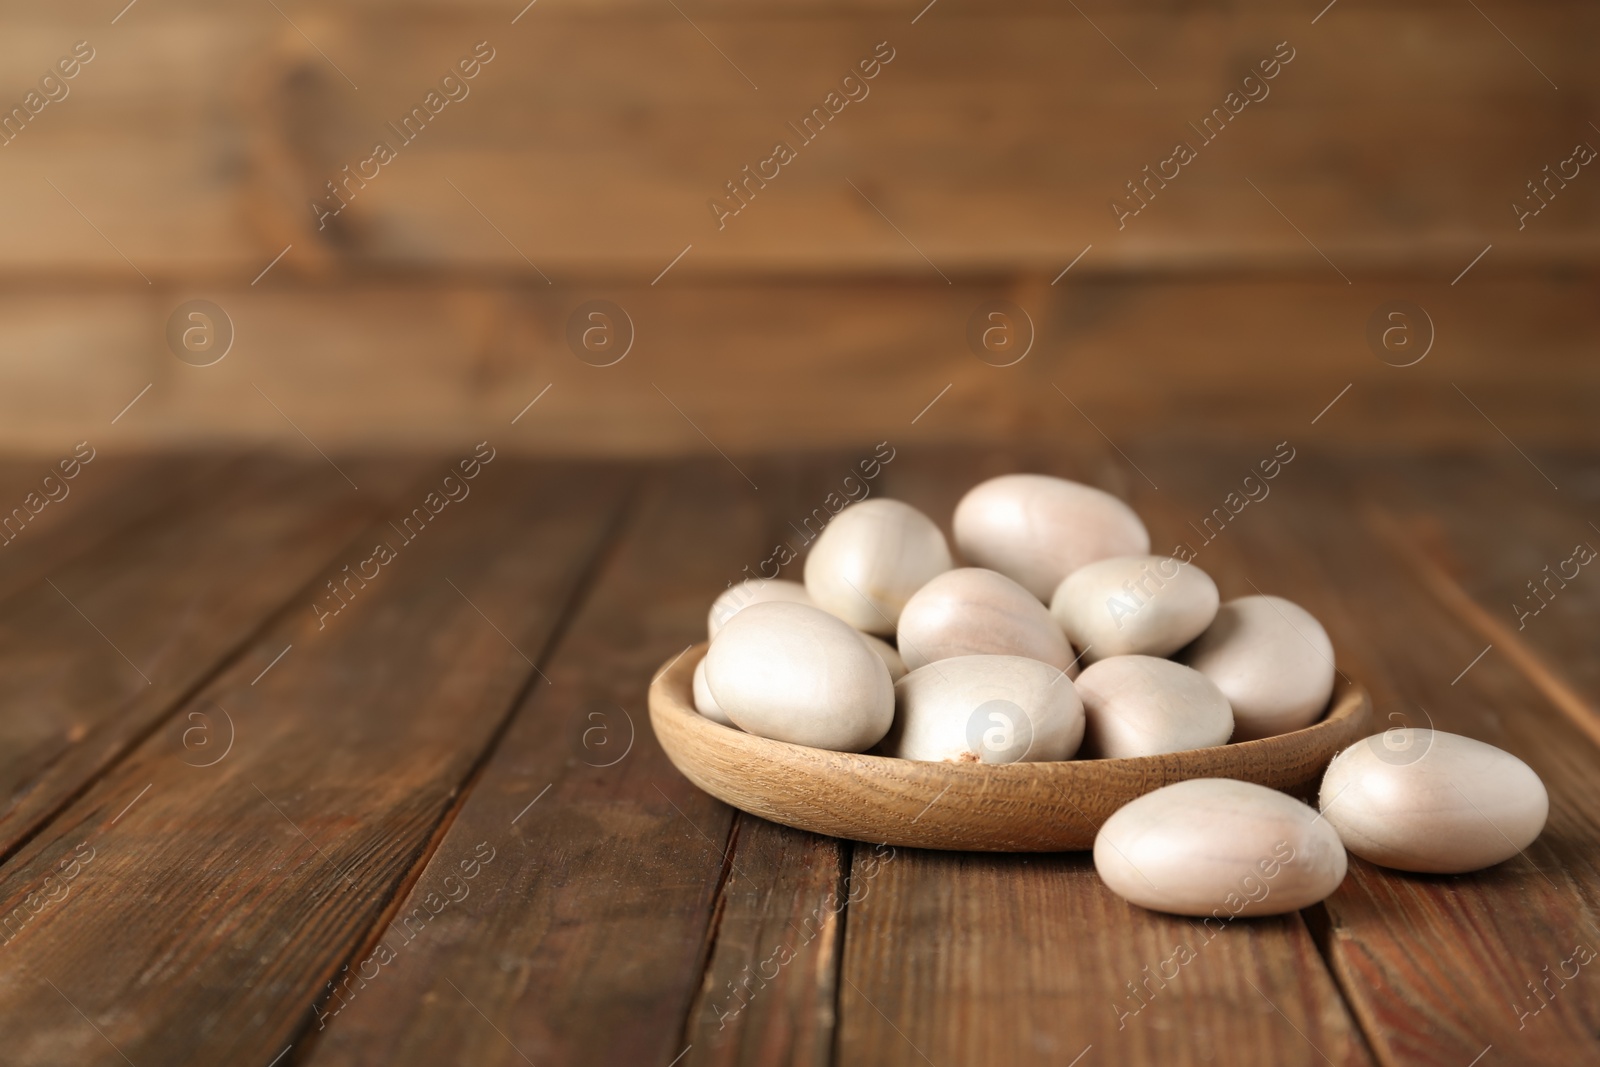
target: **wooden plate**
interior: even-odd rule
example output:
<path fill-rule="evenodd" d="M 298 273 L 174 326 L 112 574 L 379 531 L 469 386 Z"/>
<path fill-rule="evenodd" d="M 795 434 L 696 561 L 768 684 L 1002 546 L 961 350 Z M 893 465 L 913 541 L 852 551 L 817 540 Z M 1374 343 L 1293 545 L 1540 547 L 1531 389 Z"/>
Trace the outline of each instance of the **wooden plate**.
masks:
<path fill-rule="evenodd" d="M 1306 729 L 1255 741 L 1149 757 L 994 765 L 921 762 L 817 749 L 758 737 L 718 724 L 693 710 L 692 675 L 707 646 L 703 642 L 667 664 L 649 688 L 650 717 L 658 740 L 675 766 L 701 789 L 742 810 L 779 823 L 827 835 L 898 846 L 951 850 L 1036 852 L 1090 849 L 1100 825 L 1123 804 L 1157 788 L 1189 778 L 1226 776 L 1292 792 L 1313 788 L 1334 755 L 1366 734 L 1372 704 L 1361 686 L 1339 682 L 1323 720 Z"/>

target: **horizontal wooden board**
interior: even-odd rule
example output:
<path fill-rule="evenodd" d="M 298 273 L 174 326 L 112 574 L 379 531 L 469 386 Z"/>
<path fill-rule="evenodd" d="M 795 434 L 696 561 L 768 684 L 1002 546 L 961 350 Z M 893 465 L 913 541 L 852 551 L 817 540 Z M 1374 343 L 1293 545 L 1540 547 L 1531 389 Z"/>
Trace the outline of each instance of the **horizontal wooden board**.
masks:
<path fill-rule="evenodd" d="M 149 384 L 151 388 L 114 428 L 129 445 L 272 444 L 306 457 L 371 448 L 445 449 L 494 431 L 509 450 L 642 454 L 770 451 L 879 441 L 1091 441 L 1164 438 L 1251 442 L 1288 424 L 1315 438 L 1375 446 L 1442 442 L 1504 447 L 1498 428 L 1520 442 L 1594 441 L 1600 367 L 1590 356 L 1600 334 L 1593 275 L 1496 278 L 1486 261 L 1461 283 L 1394 279 L 1351 286 L 1319 281 L 1047 279 L 982 284 L 802 282 L 566 287 L 393 282 L 264 292 L 247 286 L 173 291 L 137 298 L 91 290 L 0 298 L 0 446 L 52 455 L 64 443 L 95 435 Z M 234 349 L 215 367 L 192 367 L 172 356 L 163 337 L 167 317 L 191 296 L 212 299 L 231 317 Z M 1436 341 L 1419 364 L 1400 368 L 1381 361 L 1367 343 L 1368 324 L 1383 303 L 1415 300 L 1431 318 Z M 611 367 L 580 361 L 566 334 L 582 304 L 610 300 L 632 323 L 633 348 Z M 1033 348 L 1013 366 L 990 366 L 970 348 L 969 329 L 988 300 L 1015 304 L 1017 345 L 1032 323 Z"/>
<path fill-rule="evenodd" d="M 1600 16 L 1578 0 L 1487 16 L 1468 5 L 1340 5 L 1324 14 L 1254 5 L 984 9 L 947 0 L 912 23 L 916 5 L 808 5 L 755 16 L 734 8 L 627 4 L 591 11 L 547 0 L 511 22 L 516 5 L 252 7 L 143 6 L 107 27 L 99 10 L 28 15 L 0 47 L 14 102 L 79 39 L 90 39 L 96 58 L 7 145 L 0 271 L 13 276 L 97 277 L 132 285 L 227 276 L 245 284 L 288 246 L 278 277 L 395 266 L 509 270 L 524 278 L 653 277 L 689 244 L 679 276 L 750 270 L 876 272 L 931 279 L 1019 267 L 1054 274 L 1092 242 L 1080 270 L 1287 268 L 1361 277 L 1402 264 L 1452 274 L 1492 241 L 1504 263 L 1595 262 L 1600 252 L 1600 183 L 1584 172 L 1521 230 L 1510 203 L 1581 140 L 1600 141 L 1582 101 L 1597 88 L 1587 50 Z M 707 203 L 775 144 L 883 40 L 896 57 L 793 161 L 722 228 Z M 387 131 L 481 40 L 497 57 L 408 144 Z M 1295 57 L 1210 145 L 1190 131 L 1284 41 Z M 1123 229 L 1108 204 L 1186 138 L 1200 154 Z M 349 194 L 349 210 L 321 229 L 308 205 L 386 136 L 397 157 Z"/>

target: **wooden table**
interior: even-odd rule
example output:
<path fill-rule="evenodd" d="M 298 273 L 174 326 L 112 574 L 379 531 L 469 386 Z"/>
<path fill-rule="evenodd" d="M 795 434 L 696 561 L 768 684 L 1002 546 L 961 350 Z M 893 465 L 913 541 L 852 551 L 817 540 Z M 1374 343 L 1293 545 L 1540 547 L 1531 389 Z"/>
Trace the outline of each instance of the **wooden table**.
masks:
<path fill-rule="evenodd" d="M 1474 876 L 1410 877 L 1357 862 L 1333 898 L 1296 916 L 1233 922 L 1219 932 L 1129 906 L 1104 889 L 1086 855 L 973 855 L 895 850 L 817 837 L 740 815 L 691 787 L 667 762 L 649 732 L 643 694 L 654 669 L 703 635 L 707 605 L 724 584 L 759 566 L 872 450 L 654 465 L 466 459 L 295 461 L 248 456 L 97 457 L 5 545 L 0 580 L 0 677 L 4 678 L 0 989 L 5 1064 L 810 1064 L 1550 1064 L 1600 1060 L 1600 977 L 1593 976 L 1600 897 L 1600 660 L 1592 654 L 1600 578 L 1588 569 L 1534 601 L 1527 586 L 1600 536 L 1600 478 L 1593 454 L 1522 454 L 1493 436 L 1479 454 L 1368 457 L 1313 448 L 1309 429 L 1263 499 L 1243 507 L 1207 543 L 1197 531 L 1274 444 L 1226 453 L 1120 442 L 1127 454 L 896 451 L 872 485 L 947 522 L 955 498 L 976 479 L 1013 468 L 1063 472 L 1119 491 L 1145 514 L 1159 548 L 1187 540 L 1227 596 L 1270 591 L 1303 603 L 1328 625 L 1342 669 L 1371 688 L 1381 724 L 1437 725 L 1509 748 L 1541 773 L 1553 800 L 1548 830 L 1523 856 Z M 21 505 L 41 483 L 38 463 L 0 465 L 0 503 Z"/>

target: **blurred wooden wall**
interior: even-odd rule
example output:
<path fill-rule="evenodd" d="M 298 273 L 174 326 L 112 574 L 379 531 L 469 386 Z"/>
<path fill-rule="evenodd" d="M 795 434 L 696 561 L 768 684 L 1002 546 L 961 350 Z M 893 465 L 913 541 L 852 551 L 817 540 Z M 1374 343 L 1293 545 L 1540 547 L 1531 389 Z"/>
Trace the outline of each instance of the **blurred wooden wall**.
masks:
<path fill-rule="evenodd" d="M 1092 434 L 1251 439 L 1301 432 L 1375 444 L 1404 441 L 1594 441 L 1600 388 L 1600 162 L 1585 165 L 1520 226 L 1513 204 L 1584 143 L 1600 148 L 1600 11 L 1591 0 L 1112 2 L 926 0 L 636 0 L 239 2 L 5 4 L 0 107 L 18 105 L 80 40 L 95 56 L 0 148 L 0 447 L 49 453 L 82 438 L 145 446 L 258 441 L 328 449 L 431 448 L 488 437 L 514 448 L 571 452 L 731 451 L 882 439 L 1070 438 Z M 226 358 L 204 368 L 177 359 L 166 336 L 174 309 L 196 298 L 224 308 L 235 335 Z M 1421 305 L 1434 326 L 1434 347 L 1413 367 L 1379 359 L 1366 338 L 1374 310 L 1399 298 Z M 567 336 L 574 310 L 600 299 L 625 310 L 635 336 L 620 363 L 576 356 Z M 996 299 L 1025 311 L 1033 346 L 1014 366 L 969 344 L 973 315 Z M 482 41 L 494 55 L 409 145 L 388 131 Z M 894 56 L 810 145 L 790 130 L 884 41 Z M 797 155 L 721 229 L 708 202 L 783 138 Z M 1109 203 L 1186 138 L 1198 155 L 1121 228 Z M 311 205 L 383 136 L 398 150 L 323 228 Z M 1285 48 L 1294 55 L 1209 145 L 1191 129 Z"/>

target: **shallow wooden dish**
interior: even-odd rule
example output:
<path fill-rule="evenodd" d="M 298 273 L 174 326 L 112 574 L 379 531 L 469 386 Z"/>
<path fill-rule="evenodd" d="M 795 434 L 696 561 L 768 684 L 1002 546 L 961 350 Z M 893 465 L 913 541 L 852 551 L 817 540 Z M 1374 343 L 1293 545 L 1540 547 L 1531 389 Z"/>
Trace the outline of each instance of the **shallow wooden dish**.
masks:
<path fill-rule="evenodd" d="M 665 666 L 648 691 L 650 716 L 658 741 L 676 767 L 701 789 L 742 810 L 779 823 L 827 835 L 899 846 L 951 850 L 1036 852 L 1090 849 L 1100 825 L 1123 804 L 1159 787 L 1194 777 L 1228 777 L 1296 793 L 1314 786 L 1334 755 L 1366 734 L 1372 705 L 1363 687 L 1339 682 L 1324 718 L 1311 727 L 1272 738 L 1151 757 L 999 765 L 934 763 L 822 750 L 758 737 L 714 723 L 693 709 L 692 674 L 707 647 L 703 642 Z"/>

